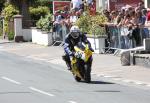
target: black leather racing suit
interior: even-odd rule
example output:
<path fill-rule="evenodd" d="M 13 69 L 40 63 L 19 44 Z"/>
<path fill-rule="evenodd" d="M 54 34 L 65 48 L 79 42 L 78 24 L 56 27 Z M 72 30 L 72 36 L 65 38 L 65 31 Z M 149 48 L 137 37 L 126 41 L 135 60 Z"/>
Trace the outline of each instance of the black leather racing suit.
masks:
<path fill-rule="evenodd" d="M 91 50 L 94 51 L 91 47 L 91 45 L 89 41 L 87 39 L 86 35 L 81 33 L 80 33 L 78 38 L 75 39 L 71 37 L 73 36 L 70 35 L 70 33 L 66 36 L 65 41 L 64 47 L 65 55 L 63 56 L 63 60 L 65 60 L 67 65 L 70 70 L 71 68 L 71 64 L 70 57 L 73 56 L 74 56 L 74 46 L 78 44 L 80 42 L 85 42 L 83 43 L 88 44 Z"/>

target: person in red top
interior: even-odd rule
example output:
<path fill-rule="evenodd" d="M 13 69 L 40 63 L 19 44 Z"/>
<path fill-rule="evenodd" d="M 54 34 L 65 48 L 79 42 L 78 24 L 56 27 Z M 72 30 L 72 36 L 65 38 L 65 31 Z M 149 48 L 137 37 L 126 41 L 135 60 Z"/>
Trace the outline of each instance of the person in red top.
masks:
<path fill-rule="evenodd" d="M 96 13 L 96 2 L 95 1 L 90 5 L 89 6 L 89 11 L 90 15 L 95 15 Z"/>
<path fill-rule="evenodd" d="M 150 10 L 148 10 L 147 15 L 147 21 L 150 21 Z"/>

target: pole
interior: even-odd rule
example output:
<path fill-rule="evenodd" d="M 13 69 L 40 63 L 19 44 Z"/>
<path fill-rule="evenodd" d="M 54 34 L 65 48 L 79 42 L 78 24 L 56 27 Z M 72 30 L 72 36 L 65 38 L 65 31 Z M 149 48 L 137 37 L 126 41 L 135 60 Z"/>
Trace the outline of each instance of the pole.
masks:
<path fill-rule="evenodd" d="M 3 30 L 2 28 L 3 32 L 3 39 L 5 39 L 5 35 L 6 37 L 5 32 L 5 21 L 3 16 L 2 19 L 3 27 L 2 25 Z"/>

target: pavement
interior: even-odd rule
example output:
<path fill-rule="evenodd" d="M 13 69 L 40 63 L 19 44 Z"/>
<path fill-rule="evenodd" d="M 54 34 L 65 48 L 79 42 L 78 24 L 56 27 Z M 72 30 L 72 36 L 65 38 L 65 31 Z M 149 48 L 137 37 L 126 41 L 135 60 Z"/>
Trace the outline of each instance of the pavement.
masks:
<path fill-rule="evenodd" d="M 148 68 L 140 66 L 122 66 L 121 64 L 120 57 L 112 55 L 113 54 L 93 54 L 93 59 L 94 57 L 92 68 L 92 75 L 99 77 L 102 77 L 110 79 L 117 82 L 127 83 L 135 85 L 140 85 L 145 86 L 150 88 L 150 68 Z M 9 43 L 2 43 L 2 41 L 0 41 L 0 52 L 5 52 L 14 54 L 20 56 L 30 59 L 33 59 L 42 61 L 59 65 L 67 69 L 67 68 L 64 61 L 63 61 L 61 57 L 64 53 L 63 48 L 58 46 L 50 46 L 48 47 L 42 46 L 28 42 L 24 43 L 13 43 L 15 42 Z"/>
<path fill-rule="evenodd" d="M 0 44 L 11 43 L 15 41 L 10 41 L 6 39 L 2 39 L 1 40 L 2 36 L 0 36 Z"/>

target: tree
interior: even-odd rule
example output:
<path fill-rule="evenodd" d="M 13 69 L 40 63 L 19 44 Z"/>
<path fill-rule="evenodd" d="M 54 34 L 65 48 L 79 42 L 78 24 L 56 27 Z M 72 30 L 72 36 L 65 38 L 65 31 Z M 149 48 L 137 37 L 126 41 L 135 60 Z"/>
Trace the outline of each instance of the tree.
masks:
<path fill-rule="evenodd" d="M 29 8 L 30 4 L 31 6 L 35 6 L 42 5 L 40 6 L 47 5 L 48 7 L 48 2 L 50 1 L 54 1 L 52 0 L 0 0 L 0 4 L 2 1 L 13 4 L 14 5 L 19 9 L 19 13 L 23 16 L 23 27 L 25 27 L 25 28 L 30 26 L 30 25 L 29 21 L 32 19 L 30 19 Z"/>
<path fill-rule="evenodd" d="M 0 0 L 0 12 L 1 12 L 3 7 L 4 7 L 5 0 Z"/>
<path fill-rule="evenodd" d="M 31 6 L 49 6 L 48 2 L 52 1 L 54 0 L 34 0 L 30 2 L 32 3 L 30 4 L 34 4 Z"/>
<path fill-rule="evenodd" d="M 30 21 L 29 8 L 29 4 L 30 0 L 3 0 L 6 2 L 12 4 L 17 8 L 19 9 L 19 13 L 23 16 L 23 27 L 26 27 L 24 28 L 31 26 L 28 24 L 31 24 L 26 21 Z"/>

